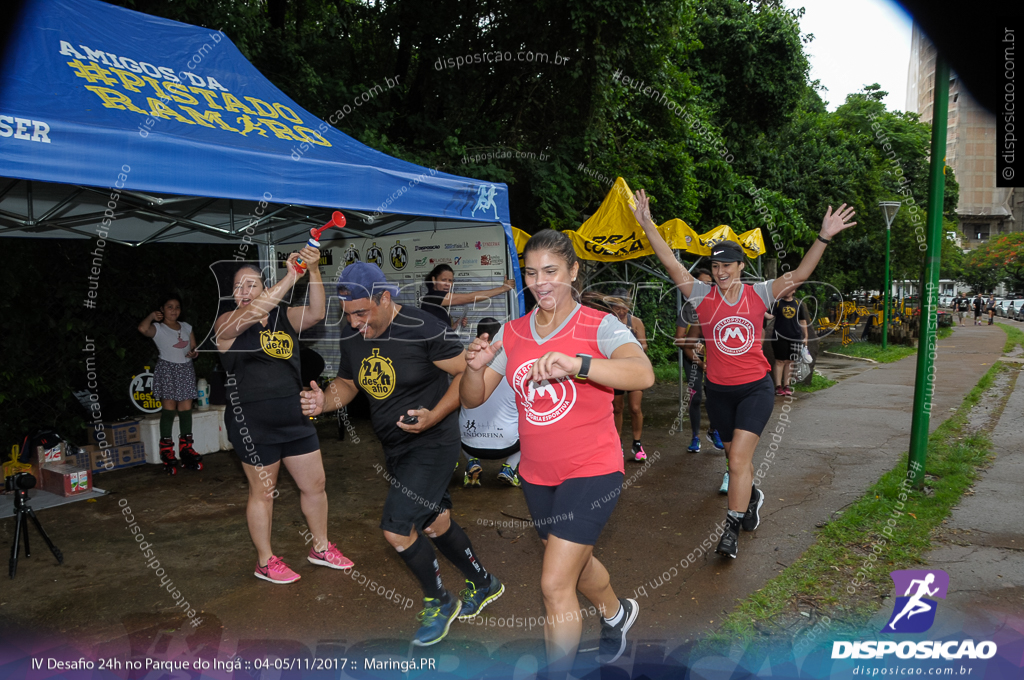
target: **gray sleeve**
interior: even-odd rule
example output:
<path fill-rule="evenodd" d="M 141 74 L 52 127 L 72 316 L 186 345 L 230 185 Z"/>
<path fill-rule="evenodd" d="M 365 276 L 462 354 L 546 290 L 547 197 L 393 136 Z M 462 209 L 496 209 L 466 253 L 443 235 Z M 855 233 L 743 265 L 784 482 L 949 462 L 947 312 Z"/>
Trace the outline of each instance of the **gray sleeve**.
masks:
<path fill-rule="evenodd" d="M 507 357 L 502 347 L 488 364 L 488 367 L 504 376 L 506 371 Z M 502 326 L 491 342 L 496 342 L 503 339 L 504 326 Z"/>
<path fill-rule="evenodd" d="M 698 320 L 695 311 L 689 301 L 685 301 L 679 311 L 676 323 L 677 327 L 686 329 L 691 325 L 698 323 Z"/>
<path fill-rule="evenodd" d="M 772 290 L 774 279 L 757 283 L 752 285 L 753 290 L 761 299 L 764 303 L 767 310 L 771 310 L 776 300 L 773 295 Z"/>
<path fill-rule="evenodd" d="M 699 280 L 695 279 L 689 296 L 683 296 L 688 301 L 695 311 L 698 305 L 702 302 L 703 298 L 710 294 L 712 289 L 711 285 Z"/>
<path fill-rule="evenodd" d="M 631 343 L 641 347 L 639 341 L 635 338 L 630 329 L 617 319 L 614 315 L 608 314 L 601 322 L 597 330 L 597 341 L 600 352 L 606 357 L 610 358 L 615 350 L 619 347 Z"/>

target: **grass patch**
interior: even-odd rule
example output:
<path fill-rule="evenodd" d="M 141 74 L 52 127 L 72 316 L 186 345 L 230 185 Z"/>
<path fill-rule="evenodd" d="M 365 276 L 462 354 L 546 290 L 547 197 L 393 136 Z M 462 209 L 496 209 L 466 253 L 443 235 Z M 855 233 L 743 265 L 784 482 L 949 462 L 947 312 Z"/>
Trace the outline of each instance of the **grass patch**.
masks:
<path fill-rule="evenodd" d="M 811 385 L 795 384 L 793 385 L 793 389 L 797 392 L 809 393 L 818 391 L 835 385 L 839 381 L 831 380 L 816 371 L 812 377 Z"/>
<path fill-rule="evenodd" d="M 653 366 L 654 371 L 657 382 L 679 382 L 679 365 L 676 361 L 671 363 L 664 363 Z"/>
<path fill-rule="evenodd" d="M 947 327 L 941 327 L 937 328 L 937 339 L 942 340 L 951 337 L 953 334 L 954 330 L 952 326 Z"/>
<path fill-rule="evenodd" d="M 809 603 L 826 612 L 833 621 L 857 630 L 877 611 L 881 597 L 891 591 L 890 571 L 921 566 L 923 553 L 931 547 L 931 532 L 944 520 L 977 476 L 978 467 L 989 461 L 991 444 L 985 432 L 967 433 L 968 413 L 990 386 L 999 370 L 1008 370 L 1000 363 L 991 367 L 971 391 L 954 414 L 929 437 L 926 470 L 927 493 L 903 488 L 908 462 L 907 454 L 860 498 L 821 530 L 817 539 L 801 557 L 738 606 L 725 620 L 720 629 L 706 639 L 708 646 L 751 641 L 762 631 L 771 628 L 773 617 L 792 615 L 794 601 Z M 877 561 L 867 560 L 875 545 L 879 549 Z M 902 504 L 902 515 L 893 515 Z M 896 524 L 894 528 L 887 522 L 892 518 Z"/>
<path fill-rule="evenodd" d="M 996 325 L 1002 328 L 1007 335 L 1007 339 L 1003 349 L 1004 353 L 1011 353 L 1018 344 L 1024 347 L 1024 333 L 1018 328 L 1001 323 L 997 323 Z"/>
<path fill-rule="evenodd" d="M 838 354 L 855 357 L 872 359 L 880 363 L 889 363 L 894 362 L 916 353 L 916 349 L 909 346 L 889 344 L 884 351 L 879 344 L 867 342 L 857 342 L 844 347 L 838 346 L 828 350 Z"/>

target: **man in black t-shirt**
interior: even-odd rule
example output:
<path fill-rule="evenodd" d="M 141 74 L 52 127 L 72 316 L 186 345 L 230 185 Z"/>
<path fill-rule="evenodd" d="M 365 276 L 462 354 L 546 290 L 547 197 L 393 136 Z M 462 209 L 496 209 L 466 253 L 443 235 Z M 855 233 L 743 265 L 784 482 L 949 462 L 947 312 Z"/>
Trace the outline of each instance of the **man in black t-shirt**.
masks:
<path fill-rule="evenodd" d="M 794 290 L 775 303 L 771 313 L 775 319 L 775 338 L 772 344 L 775 357 L 774 377 L 776 395 L 793 395 L 793 390 L 790 384 L 792 364 L 800 359 L 801 354 L 808 341 L 808 318 L 806 310 L 802 304 L 793 297 Z"/>
<path fill-rule="evenodd" d="M 984 301 L 980 292 L 976 294 L 976 295 L 973 301 L 974 317 L 974 321 L 975 325 L 980 325 L 980 318 L 984 305 Z"/>
<path fill-rule="evenodd" d="M 968 314 L 970 310 L 970 300 L 967 299 L 965 293 L 961 292 L 955 302 L 956 309 L 957 309 L 960 326 L 965 326 L 964 319 Z"/>
<path fill-rule="evenodd" d="M 482 567 L 464 530 L 450 516 L 451 501 L 447 489 L 459 456 L 461 441 L 458 425 L 459 384 L 466 365 L 464 349 L 456 340 L 446 338 L 447 327 L 428 312 L 392 301 L 398 287 L 387 281 L 378 266 L 368 263 L 352 263 L 341 272 L 337 286 L 348 327 L 342 332 L 338 377 L 322 391 L 314 383 L 302 395 L 303 412 L 310 416 L 339 409 L 350 402 L 361 389 L 369 396 L 372 425 L 384 449 L 385 466 L 375 466 L 390 484 L 380 525 L 386 538 L 420 582 L 424 592 L 424 609 L 418 617 L 422 624 L 412 644 L 427 647 L 444 639 L 454 618 L 470 619 L 502 594 L 505 587 Z M 462 602 L 444 589 L 434 551 L 424 533 L 450 562 L 463 572 L 467 585 Z"/>

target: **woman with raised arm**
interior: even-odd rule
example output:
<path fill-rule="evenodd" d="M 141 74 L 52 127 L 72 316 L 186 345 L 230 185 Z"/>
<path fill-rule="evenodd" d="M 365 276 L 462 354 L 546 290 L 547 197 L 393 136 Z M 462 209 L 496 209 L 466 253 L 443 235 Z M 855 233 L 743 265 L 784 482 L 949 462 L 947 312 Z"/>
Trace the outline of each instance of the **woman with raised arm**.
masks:
<path fill-rule="evenodd" d="M 583 630 L 576 591 L 580 590 L 603 613 L 599 660 L 606 664 L 618 659 L 626 645 L 626 633 L 637 618 L 637 601 L 616 596 L 607 571 L 592 551 L 617 502 L 624 476 L 624 464 L 612 406 L 613 390 L 645 390 L 654 384 L 654 371 L 635 336 L 613 315 L 582 306 L 575 285 L 580 266 L 570 238 L 554 230 L 541 230 L 525 246 L 524 282 L 537 299 L 537 306 L 529 315 L 510 321 L 491 339 L 486 334 L 474 340 L 467 352 L 467 366 L 459 389 L 463 406 L 473 409 L 486 401 L 502 379 L 515 391 L 522 456 L 519 471 L 523 493 L 544 548 L 541 588 L 547 616 L 544 628 L 550 674 L 570 671 Z"/>
<path fill-rule="evenodd" d="M 301 390 L 298 334 L 320 322 L 325 317 L 325 297 L 318 265 L 303 270 L 296 266 L 297 257 L 308 263 L 319 262 L 319 251 L 308 245 L 287 258 L 285 275 L 273 287 L 264 287 L 259 267 L 245 262 L 234 272 L 232 292 L 236 308 L 220 315 L 214 325 L 215 339 L 227 375 L 225 427 L 250 485 L 246 514 L 250 535 L 259 557 L 254 573 L 257 578 L 277 584 L 289 584 L 301 578 L 271 549 L 271 527 L 279 472 L 283 463 L 299 488 L 301 507 L 314 542 L 307 559 L 310 563 L 340 570 L 354 566 L 327 537 L 328 500 L 325 491 L 325 476 L 316 429 L 302 410 L 298 396 Z M 308 306 L 289 306 L 283 301 L 307 270 L 310 276 Z"/>
<path fill-rule="evenodd" d="M 708 360 L 707 385 L 709 418 L 715 425 L 725 446 L 729 463 L 728 510 L 725 528 L 716 552 L 731 558 L 737 557 L 739 530 L 752 531 L 758 528 L 764 497 L 755 480 L 752 458 L 760 437 L 772 413 L 775 394 L 770 367 L 761 349 L 762 320 L 774 301 L 787 295 L 810 277 L 831 239 L 841 231 L 856 224 L 848 221 L 854 214 L 854 209 L 843 204 L 834 214 L 830 205 L 819 234 L 796 269 L 775 279 L 750 285 L 742 283 L 741 274 L 745 266 L 743 249 L 737 244 L 728 240 L 714 245 L 710 256 L 713 284 L 699 282 L 679 263 L 652 220 L 648 196 L 641 190 L 636 192 L 634 214 L 670 277 L 696 312 L 705 337 Z"/>
<path fill-rule="evenodd" d="M 425 282 L 428 291 L 421 299 L 421 309 L 435 315 L 450 328 L 454 329 L 458 326 L 466 327 L 468 323 L 465 313 L 460 319 L 453 321 L 450 315 L 452 305 L 474 305 L 478 302 L 515 290 L 515 281 L 510 279 L 504 281 L 502 285 L 494 288 L 468 293 L 454 293 L 452 289 L 454 284 L 454 272 L 451 266 L 444 264 L 438 264 L 426 275 Z"/>

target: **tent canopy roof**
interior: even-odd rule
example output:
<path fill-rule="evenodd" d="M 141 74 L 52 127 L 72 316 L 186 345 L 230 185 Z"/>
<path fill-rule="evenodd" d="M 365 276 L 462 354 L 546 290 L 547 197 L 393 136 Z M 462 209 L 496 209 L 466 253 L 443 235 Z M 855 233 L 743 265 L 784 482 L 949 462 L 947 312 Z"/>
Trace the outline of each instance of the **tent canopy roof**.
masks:
<path fill-rule="evenodd" d="M 0 235 L 93 237 L 107 210 L 112 239 L 124 242 L 236 240 L 264 201 L 262 219 L 255 226 L 265 243 L 301 242 L 309 228 L 324 223 L 333 209 L 344 211 L 353 235 L 374 235 L 394 229 L 466 226 L 474 222 L 510 224 L 507 186 L 448 174 L 394 158 L 363 145 L 303 109 L 264 78 L 224 34 L 135 12 L 94 0 L 30 0 L 19 17 L 0 74 L 0 166 L 7 181 L 0 182 Z M 375 83 L 348 108 L 364 105 L 396 84 Z M 336 123 L 346 111 L 328 117 Z"/>

